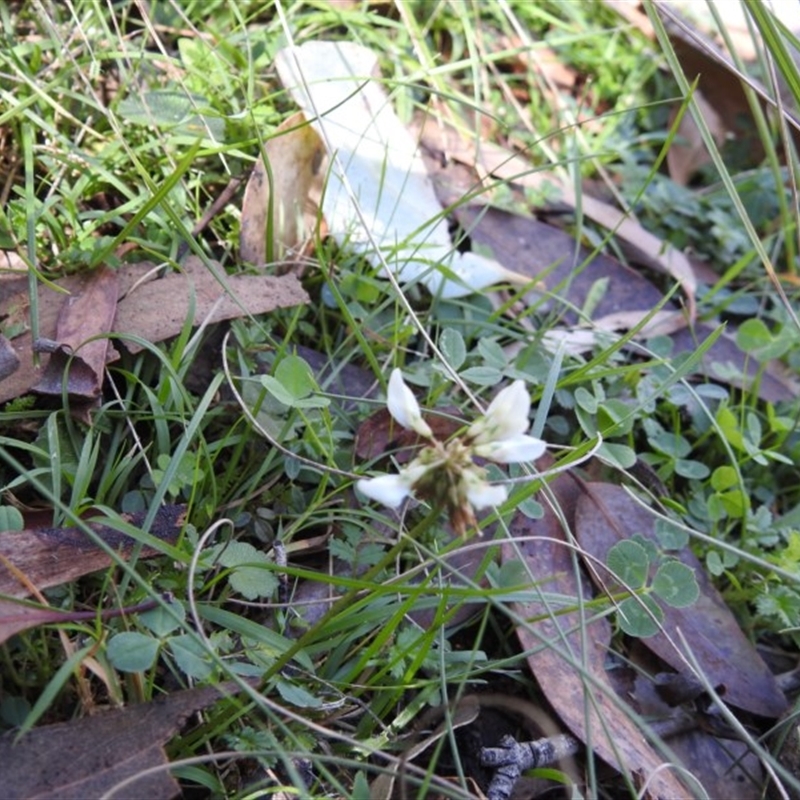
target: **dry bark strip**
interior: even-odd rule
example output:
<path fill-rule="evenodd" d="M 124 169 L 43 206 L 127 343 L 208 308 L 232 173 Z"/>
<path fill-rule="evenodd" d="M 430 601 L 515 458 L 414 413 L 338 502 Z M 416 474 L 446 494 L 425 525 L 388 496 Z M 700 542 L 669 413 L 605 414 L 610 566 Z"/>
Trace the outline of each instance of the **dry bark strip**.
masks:
<path fill-rule="evenodd" d="M 0 532 L 0 595 L 22 598 L 33 594 L 31 587 L 39 590 L 69 582 L 90 573 L 112 565 L 112 558 L 91 539 L 80 527 L 64 527 Z M 159 509 L 150 528 L 150 536 L 169 544 L 176 542 L 184 521 L 185 505 L 169 505 Z M 99 539 L 123 557 L 129 555 L 137 544 L 136 540 L 108 526 L 90 522 L 89 526 Z M 144 512 L 128 515 L 120 515 L 121 519 L 136 527 L 140 527 L 145 518 Z M 145 544 L 140 551 L 143 558 L 161 554 L 157 547 Z"/>

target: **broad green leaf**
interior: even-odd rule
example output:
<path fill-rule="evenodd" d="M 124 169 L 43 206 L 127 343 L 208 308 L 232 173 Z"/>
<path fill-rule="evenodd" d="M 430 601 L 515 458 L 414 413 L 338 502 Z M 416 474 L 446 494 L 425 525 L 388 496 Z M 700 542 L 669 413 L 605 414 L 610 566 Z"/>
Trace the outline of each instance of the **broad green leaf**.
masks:
<path fill-rule="evenodd" d="M 264 375 L 260 377 L 263 386 L 281 403 L 289 407 L 300 408 L 319 408 L 326 407 L 330 402 L 328 398 L 310 395 L 319 389 L 307 363 L 298 357 L 289 356 L 280 363 L 276 369 L 275 376 Z"/>
<path fill-rule="evenodd" d="M 482 366 L 467 368 L 460 375 L 466 382 L 482 386 L 495 386 L 501 382 L 503 377 L 501 372 L 494 367 Z"/>
<path fill-rule="evenodd" d="M 292 407 L 295 403 L 296 399 L 292 393 L 284 387 L 282 383 L 273 376 L 266 375 L 262 375 L 260 379 L 263 386 L 280 402 L 288 407 Z"/>
<path fill-rule="evenodd" d="M 201 644 L 188 634 L 185 634 L 169 639 L 169 648 L 179 668 L 188 676 L 198 680 L 204 680 L 210 676 L 213 670 L 214 664 L 210 655 Z"/>
<path fill-rule="evenodd" d="M 614 398 L 600 402 L 597 412 L 597 425 L 605 438 L 616 436 L 624 436 L 631 432 L 635 419 L 627 402 Z"/>
<path fill-rule="evenodd" d="M 628 635 L 640 638 L 645 638 L 655 635 L 660 629 L 660 624 L 663 620 L 663 611 L 651 596 L 643 596 L 629 597 L 619 604 L 617 611 L 617 618 L 620 628 Z"/>
<path fill-rule="evenodd" d="M 5 531 L 20 531 L 24 529 L 24 520 L 22 515 L 19 510 L 11 506 L 0 506 L 0 532 Z"/>
<path fill-rule="evenodd" d="M 699 596 L 699 587 L 693 570 L 685 564 L 675 560 L 670 560 L 660 565 L 652 582 L 652 590 L 659 598 L 672 607 L 679 608 L 690 606 L 696 602 Z"/>
<path fill-rule="evenodd" d="M 458 370 L 463 364 L 466 359 L 466 347 L 462 336 L 459 332 L 452 328 L 445 328 L 440 335 L 438 345 L 441 351 L 448 363 L 454 370 Z"/>
<path fill-rule="evenodd" d="M 773 338 L 771 333 L 764 322 L 758 318 L 751 318 L 742 322 L 736 332 L 736 343 L 739 348 L 747 353 L 757 354 L 757 351 L 771 344 Z"/>
<path fill-rule="evenodd" d="M 499 370 L 504 369 L 508 364 L 508 356 L 498 342 L 493 339 L 489 339 L 481 338 L 478 342 L 478 351 L 488 367 L 494 367 Z"/>
<path fill-rule="evenodd" d="M 275 370 L 274 376 L 294 399 L 304 399 L 314 392 L 319 390 L 311 368 L 307 362 L 297 355 L 287 355 L 278 365 Z"/>
<path fill-rule="evenodd" d="M 598 457 L 608 463 L 620 469 L 629 469 L 636 463 L 637 457 L 635 451 L 627 445 L 611 442 L 603 442 L 597 452 Z"/>
<path fill-rule="evenodd" d="M 578 387 L 574 393 L 574 398 L 579 407 L 591 414 L 596 414 L 598 407 L 598 398 L 584 387 Z"/>
<path fill-rule="evenodd" d="M 675 462 L 675 472 L 680 476 L 691 479 L 704 480 L 710 473 L 710 469 L 704 464 L 698 461 L 689 459 L 677 459 Z"/>
<path fill-rule="evenodd" d="M 265 567 L 259 566 L 270 563 L 269 557 L 248 543 L 242 542 L 230 542 L 222 551 L 218 561 L 223 565 L 233 570 L 228 578 L 229 584 L 233 590 L 250 600 L 272 596 L 277 586 L 277 577 Z"/>
<path fill-rule="evenodd" d="M 615 544 L 608 552 L 606 559 L 606 563 L 609 569 L 623 585 L 635 590 L 643 587 L 647 579 L 650 561 L 644 547 L 639 543 L 629 540 L 624 540 Z"/>
<path fill-rule="evenodd" d="M 168 635 L 182 625 L 186 615 L 185 610 L 182 604 L 178 602 L 170 603 L 170 608 L 166 609 L 160 606 L 150 611 L 144 612 L 139 615 L 139 621 L 152 631 L 155 636 L 162 638 Z"/>
<path fill-rule="evenodd" d="M 689 533 L 678 525 L 667 519 L 657 518 L 655 522 L 655 533 L 662 548 L 666 550 L 679 550 L 687 545 L 689 540 Z"/>
<path fill-rule="evenodd" d="M 321 698 L 314 696 L 307 690 L 301 686 L 281 678 L 276 681 L 276 687 L 279 693 L 284 700 L 293 705 L 300 708 L 317 708 L 323 704 Z"/>
<path fill-rule="evenodd" d="M 530 496 L 518 504 L 517 509 L 519 511 L 529 519 L 535 520 L 544 518 L 544 509 L 541 503 Z"/>
<path fill-rule="evenodd" d="M 373 800 L 373 794 L 369 784 L 368 780 L 363 771 L 356 772 L 356 774 L 351 787 L 349 800 Z"/>
<path fill-rule="evenodd" d="M 732 467 L 723 465 L 715 469 L 712 474 L 710 483 L 713 489 L 718 492 L 724 491 L 738 485 L 739 479 L 736 470 Z"/>
<path fill-rule="evenodd" d="M 150 669 L 155 662 L 160 645 L 159 640 L 154 637 L 132 631 L 118 634 L 112 637 L 108 642 L 106 654 L 113 666 L 117 669 L 124 672 L 141 672 Z"/>

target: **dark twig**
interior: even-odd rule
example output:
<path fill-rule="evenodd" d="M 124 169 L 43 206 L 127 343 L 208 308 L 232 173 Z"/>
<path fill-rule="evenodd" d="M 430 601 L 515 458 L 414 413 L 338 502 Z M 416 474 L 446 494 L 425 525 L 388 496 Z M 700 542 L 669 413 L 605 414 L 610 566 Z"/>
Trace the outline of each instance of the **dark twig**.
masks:
<path fill-rule="evenodd" d="M 577 739 L 569 735 L 561 734 L 552 737 L 520 743 L 515 740 L 513 736 L 507 735 L 502 738 L 499 747 L 483 747 L 480 752 L 480 759 L 483 766 L 496 768 L 486 794 L 487 800 L 509 800 L 515 784 L 523 771 L 555 763 L 578 752 L 581 745 Z"/>
<path fill-rule="evenodd" d="M 513 736 L 508 735 L 502 738 L 499 747 L 482 747 L 480 753 L 480 761 L 483 766 L 496 769 L 486 793 L 487 800 L 509 800 L 516 782 L 523 771 L 552 764 L 576 754 L 582 747 L 581 741 L 568 734 L 559 734 L 551 737 L 525 742 L 517 742 Z M 663 739 L 669 738 L 697 727 L 697 719 L 685 713 L 678 713 L 673 716 L 653 722 L 650 728 L 653 734 Z"/>

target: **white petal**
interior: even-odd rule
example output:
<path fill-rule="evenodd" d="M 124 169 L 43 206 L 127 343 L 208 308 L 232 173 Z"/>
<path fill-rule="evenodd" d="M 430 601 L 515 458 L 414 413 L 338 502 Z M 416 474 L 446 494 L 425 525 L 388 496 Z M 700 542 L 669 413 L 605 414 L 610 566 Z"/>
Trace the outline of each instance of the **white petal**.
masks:
<path fill-rule="evenodd" d="M 471 482 L 467 490 L 467 499 L 474 508 L 479 510 L 487 507 L 501 505 L 506 499 L 507 495 L 507 491 L 505 487 L 501 485 L 492 485 L 482 480 Z"/>
<path fill-rule="evenodd" d="M 385 475 L 369 479 L 361 479 L 357 481 L 356 486 L 359 491 L 371 499 L 375 500 L 393 509 L 398 507 L 411 492 L 410 483 L 402 474 L 395 475 Z"/>
<path fill-rule="evenodd" d="M 499 392 L 490 404 L 484 416 L 476 421 L 469 429 L 468 435 L 477 444 L 506 439 L 523 433 L 529 428 L 530 396 L 522 380 L 516 380 L 509 386 Z"/>
<path fill-rule="evenodd" d="M 473 452 L 477 455 L 503 464 L 533 461 L 540 457 L 546 450 L 546 443 L 538 438 L 523 434 L 518 434 L 507 438 L 474 445 Z"/>
<path fill-rule="evenodd" d="M 391 374 L 388 386 L 387 403 L 388 410 L 394 419 L 402 426 L 415 431 L 426 438 L 432 438 L 432 431 L 422 417 L 419 405 L 412 391 L 405 383 L 400 369 L 394 369 Z"/>

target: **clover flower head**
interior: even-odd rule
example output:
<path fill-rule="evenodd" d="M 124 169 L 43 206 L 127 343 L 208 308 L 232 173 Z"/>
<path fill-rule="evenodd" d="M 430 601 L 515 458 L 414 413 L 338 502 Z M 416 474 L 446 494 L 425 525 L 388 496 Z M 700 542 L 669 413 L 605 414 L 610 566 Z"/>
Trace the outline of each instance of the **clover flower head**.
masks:
<path fill-rule="evenodd" d="M 433 434 L 431 429 L 423 419 L 419 405 L 412 391 L 404 382 L 401 371 L 397 368 L 392 371 L 388 385 L 387 404 L 388 409 L 393 418 L 402 426 L 415 431 L 425 438 L 431 438 Z"/>
<path fill-rule="evenodd" d="M 431 429 L 423 419 L 417 400 L 403 380 L 401 370 L 395 369 L 390 376 L 387 403 L 391 415 L 402 426 L 413 430 L 431 441 L 415 459 L 398 473 L 358 480 L 357 487 L 362 494 L 391 508 L 397 508 L 409 496 L 414 495 L 444 507 L 455 530 L 463 535 L 476 523 L 474 511 L 501 504 L 507 497 L 506 487 L 487 482 L 485 470 L 474 462 L 473 457 L 477 456 L 504 464 L 535 460 L 544 453 L 546 446 L 543 441 L 526 433 L 529 427 L 530 398 L 523 382 L 519 379 L 498 393 L 483 416 L 470 426 L 465 435 L 455 437 L 444 443 L 434 437 Z"/>

